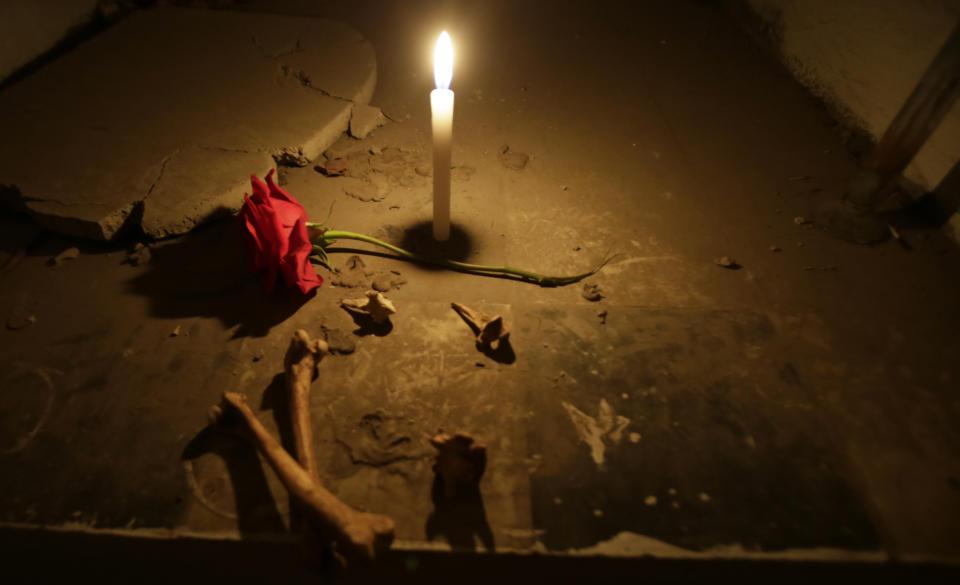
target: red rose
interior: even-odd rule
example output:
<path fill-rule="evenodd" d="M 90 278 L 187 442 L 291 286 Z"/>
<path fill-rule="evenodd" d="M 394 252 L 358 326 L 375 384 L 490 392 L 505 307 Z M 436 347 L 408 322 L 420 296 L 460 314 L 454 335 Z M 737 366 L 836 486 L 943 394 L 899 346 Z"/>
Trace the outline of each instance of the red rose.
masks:
<path fill-rule="evenodd" d="M 305 294 L 320 286 L 324 280 L 316 274 L 308 258 L 312 250 L 306 227 L 307 215 L 302 205 L 292 196 L 273 182 L 274 169 L 266 175 L 266 183 L 259 180 L 255 175 L 251 176 L 253 195 L 244 197 L 244 203 L 239 216 L 245 228 L 245 241 L 254 270 L 262 274 L 266 291 L 272 293 L 279 273 L 287 286 L 296 286 Z"/>

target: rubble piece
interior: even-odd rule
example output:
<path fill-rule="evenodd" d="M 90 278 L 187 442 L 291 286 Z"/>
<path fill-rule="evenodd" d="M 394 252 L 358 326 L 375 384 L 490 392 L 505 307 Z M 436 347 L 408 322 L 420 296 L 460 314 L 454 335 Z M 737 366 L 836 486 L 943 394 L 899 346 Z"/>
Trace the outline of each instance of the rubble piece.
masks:
<path fill-rule="evenodd" d="M 771 252 L 781 252 L 782 250 L 783 249 L 778 246 L 774 245 L 772 245 L 768 247 Z"/>
<path fill-rule="evenodd" d="M 375 560 L 389 548 L 394 539 L 394 521 L 385 515 L 357 511 L 339 500 L 311 476 L 283 447 L 265 428 L 250 408 L 244 395 L 226 391 L 220 404 L 211 408 L 209 413 L 210 423 L 232 431 L 249 442 L 263 455 L 293 498 L 299 501 L 311 521 L 331 537 L 338 553 L 349 563 L 367 564 Z"/>
<path fill-rule="evenodd" d="M 79 257 L 80 250 L 76 247 L 72 247 L 64 250 L 50 261 L 49 264 L 53 266 L 58 266 L 69 260 L 73 260 Z"/>
<path fill-rule="evenodd" d="M 796 225 L 802 225 L 800 226 L 808 225 L 814 223 L 810 220 L 802 216 L 796 216 L 793 220 Z"/>
<path fill-rule="evenodd" d="M 134 266 L 145 265 L 149 263 L 152 257 L 152 254 L 150 248 L 142 243 L 138 242 L 134 247 L 132 251 L 127 254 L 126 262 Z"/>
<path fill-rule="evenodd" d="M 423 177 L 427 177 L 431 176 L 431 172 L 432 170 L 430 165 L 417 165 L 414 169 L 415 173 Z"/>
<path fill-rule="evenodd" d="M 714 259 L 714 263 L 719 266 L 729 269 L 738 269 L 742 267 L 737 261 L 727 255 Z"/>
<path fill-rule="evenodd" d="M 324 327 L 323 330 L 329 352 L 331 353 L 344 355 L 353 353 L 356 349 L 356 341 L 354 336 L 350 335 L 339 329 L 328 329 Z"/>
<path fill-rule="evenodd" d="M 178 325 L 170 332 L 170 337 L 175 337 L 180 335 L 181 331 L 181 327 L 182 326 Z"/>
<path fill-rule="evenodd" d="M 373 106 L 355 103 L 353 107 L 349 125 L 349 132 L 352 137 L 359 139 L 366 138 L 373 130 L 386 124 L 387 120 L 380 108 Z"/>
<path fill-rule="evenodd" d="M 587 300 L 592 302 L 596 302 L 602 299 L 603 295 L 598 284 L 592 283 L 584 283 L 581 294 L 582 297 Z"/>
<path fill-rule="evenodd" d="M 321 339 L 311 339 L 305 330 L 299 329 L 294 333 L 284 358 L 284 366 L 288 397 L 294 448 L 298 462 L 314 481 L 319 482 L 319 472 L 315 460 L 313 448 L 314 444 L 311 426 L 309 396 L 310 385 L 316 372 L 317 365 L 328 352 L 327 342 Z"/>
<path fill-rule="evenodd" d="M 503 145 L 498 152 L 498 158 L 502 165 L 506 168 L 519 171 L 525 169 L 528 163 L 530 158 L 528 154 L 519 152 L 512 151 L 509 145 Z"/>
<path fill-rule="evenodd" d="M 597 313 L 598 319 L 599 317 L 601 325 L 605 324 L 608 316 L 608 311 L 606 310 L 602 310 Z"/>
<path fill-rule="evenodd" d="M 346 157 L 337 157 L 320 164 L 315 165 L 314 169 L 328 177 L 336 177 L 344 175 L 347 171 L 349 167 L 349 159 Z"/>
<path fill-rule="evenodd" d="M 476 344 L 478 348 L 498 349 L 503 344 L 509 342 L 510 330 L 501 316 L 491 316 L 473 310 L 462 304 L 454 302 L 450 305 L 471 327 L 476 334 Z"/>
<path fill-rule="evenodd" d="M 32 314 L 25 315 L 21 314 L 14 314 L 9 317 L 6 324 L 7 328 L 13 330 L 21 330 L 37 322 L 36 316 Z"/>
<path fill-rule="evenodd" d="M 353 299 L 345 299 L 341 301 L 341 306 L 345 309 L 353 313 L 358 313 L 368 315 L 376 323 L 383 323 L 387 321 L 392 314 L 396 313 L 396 309 L 392 302 L 381 293 L 374 290 L 370 290 L 365 293 L 365 298 Z"/>
<path fill-rule="evenodd" d="M 461 432 L 449 434 L 439 429 L 437 434 L 430 439 L 430 443 L 438 451 L 433 469 L 443 482 L 444 494 L 449 499 L 454 498 L 459 490 L 466 488 L 472 488 L 478 485 L 485 470 L 487 459 L 485 446 L 476 442 L 474 438 L 468 434 Z"/>

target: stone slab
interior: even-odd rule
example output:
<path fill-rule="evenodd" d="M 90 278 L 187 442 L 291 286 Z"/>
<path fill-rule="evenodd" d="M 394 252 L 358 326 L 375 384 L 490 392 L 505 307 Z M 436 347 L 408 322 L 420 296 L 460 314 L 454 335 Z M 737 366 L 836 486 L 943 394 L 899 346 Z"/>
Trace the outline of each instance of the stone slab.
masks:
<path fill-rule="evenodd" d="M 140 223 L 147 235 L 158 238 L 184 233 L 219 210 L 239 208 L 250 173 L 263 174 L 276 163 L 304 165 L 321 153 L 348 129 L 353 105 L 370 101 L 377 78 L 373 46 L 352 29 L 330 20 L 272 15 L 165 8 L 138 12 L 0 95 L 0 124 L 6 136 L 0 148 L 0 199 L 24 207 L 43 224 L 60 232 L 90 239 L 111 240 L 124 225 Z"/>

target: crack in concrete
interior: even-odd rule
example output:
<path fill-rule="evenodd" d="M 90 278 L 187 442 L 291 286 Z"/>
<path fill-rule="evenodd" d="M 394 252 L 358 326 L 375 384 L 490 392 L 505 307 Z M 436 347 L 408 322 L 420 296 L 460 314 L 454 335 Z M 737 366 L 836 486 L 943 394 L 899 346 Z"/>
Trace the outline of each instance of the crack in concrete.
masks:
<path fill-rule="evenodd" d="M 291 77 L 298 81 L 302 87 L 318 92 L 327 97 L 351 103 L 356 103 L 352 99 L 337 95 L 319 87 L 313 85 L 308 75 L 301 69 L 296 68 L 287 63 L 282 62 L 281 58 L 305 51 L 298 37 L 295 42 L 294 48 L 284 51 L 273 53 L 268 52 L 265 47 L 261 44 L 255 35 L 252 35 L 251 41 L 261 54 L 265 58 L 275 61 L 280 65 L 282 73 L 287 77 Z"/>
<path fill-rule="evenodd" d="M 160 182 L 165 171 L 166 167 L 170 160 L 180 152 L 179 148 L 172 153 L 166 156 L 161 162 L 159 171 L 157 176 L 149 188 L 145 196 L 138 201 L 142 203 L 149 197 Z"/>

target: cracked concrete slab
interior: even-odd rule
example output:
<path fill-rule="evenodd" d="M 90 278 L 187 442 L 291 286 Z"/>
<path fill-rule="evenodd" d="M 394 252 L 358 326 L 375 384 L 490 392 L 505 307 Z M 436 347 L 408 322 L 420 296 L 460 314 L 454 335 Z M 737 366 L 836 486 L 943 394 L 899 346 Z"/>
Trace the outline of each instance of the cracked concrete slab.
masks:
<path fill-rule="evenodd" d="M 263 174 L 276 163 L 304 165 L 328 148 L 348 128 L 354 104 L 368 104 L 377 79 L 373 47 L 358 32 L 333 21 L 302 17 L 165 8 L 138 12 L 23 81 L 0 93 L 0 124 L 6 136 L 0 147 L 0 199 L 24 208 L 50 229 L 89 239 L 111 240 L 124 225 L 140 223 L 147 235 L 159 238 L 183 233 L 220 211 L 238 209 L 251 173 Z"/>

